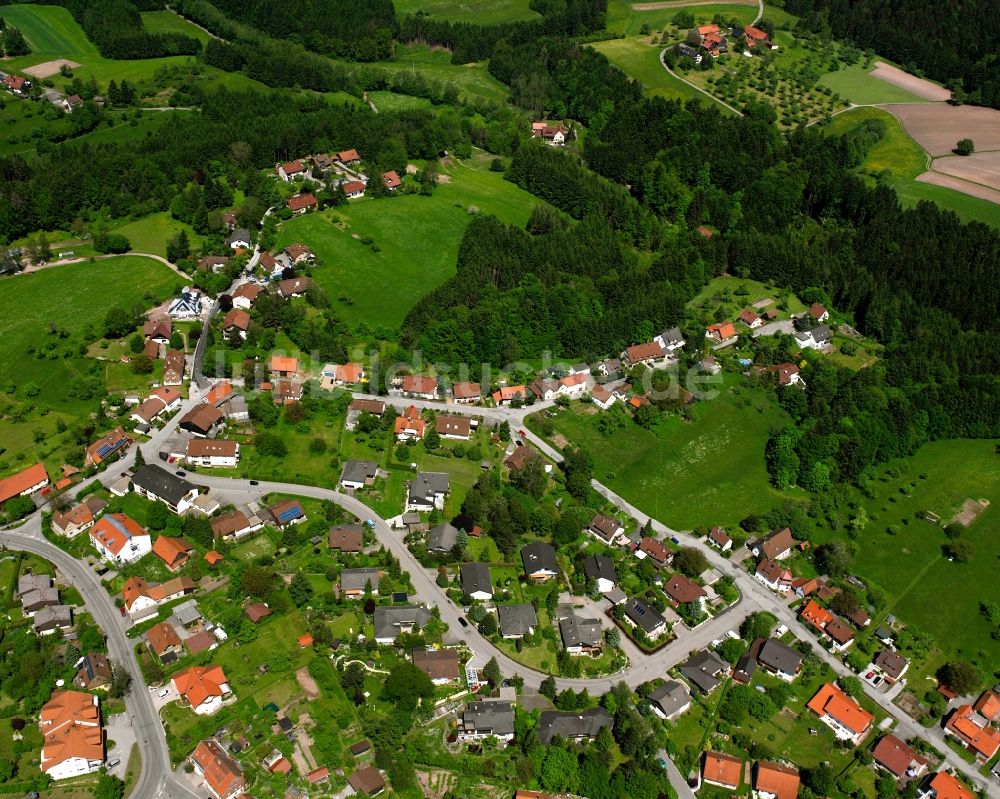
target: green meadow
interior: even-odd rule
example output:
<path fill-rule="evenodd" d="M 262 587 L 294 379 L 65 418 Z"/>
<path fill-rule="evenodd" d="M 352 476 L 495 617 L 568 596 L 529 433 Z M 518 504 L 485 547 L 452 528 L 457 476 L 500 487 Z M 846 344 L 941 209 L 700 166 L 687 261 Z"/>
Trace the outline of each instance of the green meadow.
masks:
<path fill-rule="evenodd" d="M 823 85 L 829 87 L 843 97 L 855 104 L 901 103 L 926 102 L 926 100 L 888 82 L 872 76 L 873 66 L 865 67 L 862 62 L 849 66 L 842 66 L 836 71 L 827 73 L 821 76 L 819 82 Z"/>
<path fill-rule="evenodd" d="M 153 33 L 178 33 L 195 38 L 204 43 L 208 41 L 210 37 L 208 33 L 186 19 L 170 10 L 141 12 L 141 16 L 144 28 Z"/>
<path fill-rule="evenodd" d="M 484 25 L 501 23 L 524 19 L 536 19 L 540 16 L 530 8 L 530 0 L 395 0 L 394 6 L 399 16 L 404 16 L 423 12 L 434 18 L 458 22 L 467 22 Z"/>
<path fill-rule="evenodd" d="M 430 196 L 410 194 L 378 199 L 363 198 L 324 212 L 304 215 L 285 222 L 279 231 L 278 248 L 298 240 L 312 248 L 323 263 L 313 274 L 343 318 L 350 323 L 365 323 L 371 327 L 398 328 L 411 306 L 454 274 L 462 234 L 473 213 L 489 213 L 512 225 L 525 225 L 532 205 L 539 200 L 487 168 L 488 158 L 478 157 L 440 169 L 449 182 L 441 182 Z"/>

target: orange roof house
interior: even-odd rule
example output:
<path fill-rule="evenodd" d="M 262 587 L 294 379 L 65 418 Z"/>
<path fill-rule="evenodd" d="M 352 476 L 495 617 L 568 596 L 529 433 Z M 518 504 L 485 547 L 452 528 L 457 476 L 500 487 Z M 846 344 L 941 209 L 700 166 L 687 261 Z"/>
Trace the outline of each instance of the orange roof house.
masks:
<path fill-rule="evenodd" d="M 825 629 L 828 623 L 834 619 L 834 615 L 813 600 L 810 600 L 800 611 L 800 618 L 821 633 L 825 633 Z"/>
<path fill-rule="evenodd" d="M 44 739 L 41 754 L 40 769 L 54 779 L 60 779 L 98 770 L 104 762 L 104 742 L 99 709 L 98 699 L 91 694 L 77 691 L 56 691 L 40 711 L 39 727 Z"/>
<path fill-rule="evenodd" d="M 874 723 L 874 715 L 860 707 L 858 703 L 833 683 L 826 683 L 820 688 L 806 706 L 833 729 L 838 738 L 852 741 L 857 745 Z"/>
<path fill-rule="evenodd" d="M 213 713 L 220 709 L 224 698 L 231 694 L 227 679 L 221 667 L 217 665 L 193 666 L 174 675 L 172 680 L 174 687 L 195 713 L 205 715 Z"/>
<path fill-rule="evenodd" d="M 27 495 L 42 488 L 50 482 L 43 464 L 39 462 L 15 474 L 0 480 L 0 505 L 12 498 L 22 495 Z"/>
<path fill-rule="evenodd" d="M 204 558 L 209 564 L 213 566 L 224 560 L 224 556 L 220 553 L 214 550 L 210 550 L 205 554 Z"/>
<path fill-rule="evenodd" d="M 1000 749 L 1000 731 L 992 727 L 987 720 L 976 712 L 971 705 L 965 704 L 956 708 L 949 718 L 945 726 L 946 733 L 952 734 L 962 741 L 979 759 L 989 760 L 995 756 Z"/>
<path fill-rule="evenodd" d="M 957 778 L 946 772 L 940 772 L 935 774 L 928 784 L 928 787 L 934 791 L 935 799 L 975 799 L 975 795 L 962 784 Z"/>
<path fill-rule="evenodd" d="M 402 389 L 405 394 L 409 394 L 434 397 L 437 391 L 437 380 L 431 377 L 416 375 L 405 375 L 402 384 Z"/>
<path fill-rule="evenodd" d="M 345 164 L 355 162 L 361 160 L 358 151 L 352 148 L 344 151 L 340 151 L 337 155 L 337 160 Z"/>
<path fill-rule="evenodd" d="M 397 188 L 401 185 L 401 180 L 397 173 L 393 170 L 391 170 L 383 174 L 382 179 L 385 187 L 391 191 Z"/>
<path fill-rule="evenodd" d="M 207 739 L 200 742 L 190 757 L 192 763 L 216 799 L 232 799 L 237 796 L 245 784 L 242 770 L 238 762 L 224 751 L 221 745 L 213 739 Z"/>
<path fill-rule="evenodd" d="M 290 376 L 296 374 L 299 370 L 299 366 L 298 359 L 290 356 L 272 355 L 269 364 L 269 371 L 273 374 L 277 374 L 281 376 Z"/>
<path fill-rule="evenodd" d="M 287 206 L 294 214 L 312 208 L 318 207 L 318 202 L 315 196 L 311 193 L 303 193 L 292 197 L 288 199 Z"/>
<path fill-rule="evenodd" d="M 742 782 L 743 763 L 741 759 L 722 753 L 706 750 L 703 762 L 702 778 L 704 782 L 735 790 Z"/>
<path fill-rule="evenodd" d="M 149 533 L 130 517 L 123 513 L 115 513 L 103 516 L 90 531 L 90 536 L 95 545 L 117 558 L 129 542 L 134 539 L 148 539 Z M 147 542 L 145 551 L 149 551 Z"/>
<path fill-rule="evenodd" d="M 208 404 L 217 405 L 227 399 L 234 393 L 234 389 L 232 385 L 227 379 L 214 385 L 203 400 Z"/>
<path fill-rule="evenodd" d="M 85 466 L 99 465 L 131 444 L 131 440 L 120 426 L 86 447 Z"/>
<path fill-rule="evenodd" d="M 146 634 L 147 639 L 151 647 L 156 655 L 161 658 L 172 651 L 176 652 L 181 650 L 181 641 L 173 627 L 166 622 L 161 622 L 149 630 Z"/>
<path fill-rule="evenodd" d="M 1000 720 L 1000 695 L 992 690 L 985 690 L 973 706 L 974 710 L 987 719 L 994 722 Z"/>
<path fill-rule="evenodd" d="M 795 799 L 798 795 L 800 779 L 798 771 L 793 768 L 773 762 L 761 761 L 756 764 L 754 771 L 754 793 L 770 794 L 777 799 Z"/>
<path fill-rule="evenodd" d="M 297 641 L 299 648 L 304 648 L 312 645 L 314 640 L 311 634 L 306 633 L 298 637 Z"/>
<path fill-rule="evenodd" d="M 497 405 L 503 405 L 518 400 L 524 401 L 527 396 L 527 389 L 523 384 L 516 386 L 504 386 L 492 394 L 492 398 Z"/>
<path fill-rule="evenodd" d="M 335 368 L 335 381 L 348 384 L 355 384 L 360 382 L 364 373 L 364 369 L 361 363 L 348 363 L 343 365 L 337 365 Z"/>
<path fill-rule="evenodd" d="M 411 405 L 406 411 L 395 419 L 394 428 L 394 433 L 399 439 L 416 438 L 418 439 L 423 438 L 426 427 L 426 421 L 422 419 L 420 411 Z"/>
<path fill-rule="evenodd" d="M 193 548 L 182 538 L 160 535 L 155 541 L 152 548 L 153 553 L 160 558 L 171 572 L 175 572 L 185 565 Z"/>
<path fill-rule="evenodd" d="M 719 341 L 725 341 L 737 335 L 737 332 L 732 322 L 726 321 L 725 322 L 717 323 L 711 325 L 706 328 L 706 337 L 715 339 Z"/>

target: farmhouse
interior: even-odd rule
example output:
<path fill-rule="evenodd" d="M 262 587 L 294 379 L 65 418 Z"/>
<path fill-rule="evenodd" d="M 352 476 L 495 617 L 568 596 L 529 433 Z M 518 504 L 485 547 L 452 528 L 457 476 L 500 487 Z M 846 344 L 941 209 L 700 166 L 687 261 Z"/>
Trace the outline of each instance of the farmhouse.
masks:
<path fill-rule="evenodd" d="M 858 745 L 873 725 L 874 716 L 862 708 L 849 696 L 833 683 L 825 683 L 807 704 L 808 708 L 833 730 L 838 739 L 851 741 L 854 745 Z"/>
<path fill-rule="evenodd" d="M 686 686 L 675 680 L 668 679 L 648 695 L 653 711 L 664 720 L 671 721 L 681 715 L 689 709 L 691 704 L 691 696 Z"/>
<path fill-rule="evenodd" d="M 741 759 L 722 753 L 707 750 L 704 755 L 702 767 L 702 781 L 707 784 L 714 785 L 733 790 L 739 787 L 742 781 L 744 763 Z"/>
<path fill-rule="evenodd" d="M 187 481 L 174 475 L 155 465 L 146 464 L 139 468 L 133 476 L 132 481 L 133 488 L 137 494 L 151 500 L 164 502 L 174 513 L 182 514 L 193 506 L 194 501 L 198 495 L 198 488 Z"/>
<path fill-rule="evenodd" d="M 376 478 L 378 468 L 376 462 L 351 459 L 346 462 L 339 482 L 342 487 L 351 490 L 357 490 L 373 484 Z"/>
<path fill-rule="evenodd" d="M 489 567 L 483 563 L 476 562 L 463 564 L 460 568 L 460 581 L 463 594 L 475 600 L 487 601 L 493 598 L 492 582 Z"/>
<path fill-rule="evenodd" d="M 412 649 L 411 658 L 414 665 L 428 676 L 434 685 L 443 685 L 458 682 L 460 661 L 456 649 Z"/>
<path fill-rule="evenodd" d="M 555 125 L 550 125 L 544 121 L 532 122 L 531 133 L 532 138 L 540 139 L 552 146 L 565 146 L 567 130 L 560 122 Z"/>
<path fill-rule="evenodd" d="M 435 431 L 443 438 L 455 440 L 469 440 L 471 435 L 472 423 L 470 419 L 463 417 L 438 415 L 435 421 Z"/>
<path fill-rule="evenodd" d="M 98 696 L 76 691 L 55 691 L 41 710 L 39 720 L 39 729 L 44 738 L 40 759 L 40 769 L 54 781 L 97 772 L 104 764 L 104 742 Z"/>
<path fill-rule="evenodd" d="M 558 567 L 555 550 L 551 545 L 540 541 L 536 541 L 522 548 L 520 552 L 524 568 L 524 572 L 530 581 L 537 583 L 548 581 L 558 574 Z"/>
<path fill-rule="evenodd" d="M 50 484 L 49 478 L 42 463 L 39 462 L 15 474 L 0 480 L 0 505 L 15 497 L 22 496 L 28 496 Z"/>
<path fill-rule="evenodd" d="M 565 740 L 590 740 L 596 737 L 602 728 L 611 728 L 613 724 L 612 716 L 601 706 L 577 712 L 542 711 L 539 717 L 536 729 L 540 743 L 547 745 L 557 736 Z"/>
<path fill-rule="evenodd" d="M 130 517 L 122 513 L 116 513 L 103 516 L 90 531 L 91 543 L 102 557 L 118 565 L 133 563 L 151 551 L 151 542 L 149 533 Z"/>
<path fill-rule="evenodd" d="M 431 377 L 416 375 L 407 375 L 403 377 L 402 386 L 402 391 L 404 395 L 411 397 L 430 400 L 436 399 L 437 393 L 438 383 L 435 378 Z"/>

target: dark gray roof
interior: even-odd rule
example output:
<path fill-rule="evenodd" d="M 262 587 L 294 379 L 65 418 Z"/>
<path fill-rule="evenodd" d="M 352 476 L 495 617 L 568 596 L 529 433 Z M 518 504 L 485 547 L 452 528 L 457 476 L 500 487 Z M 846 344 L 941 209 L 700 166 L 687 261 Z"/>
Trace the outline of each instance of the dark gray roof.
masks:
<path fill-rule="evenodd" d="M 682 707 L 690 702 L 690 694 L 686 686 L 675 680 L 667 680 L 660 686 L 650 693 L 648 699 L 658 705 L 665 715 L 670 716 Z"/>
<path fill-rule="evenodd" d="M 603 639 L 603 633 L 600 622 L 594 619 L 583 619 L 574 616 L 570 616 L 559 621 L 560 632 L 565 648 L 580 646 L 591 647 L 600 645 Z"/>
<path fill-rule="evenodd" d="M 48 575 L 29 573 L 18 576 L 18 593 L 23 594 L 33 590 L 42 589 L 49 589 L 52 585 L 52 577 Z"/>
<path fill-rule="evenodd" d="M 634 623 L 648 633 L 653 632 L 666 622 L 665 618 L 654 608 L 639 598 L 635 598 L 628 601 L 625 605 L 624 611 L 627 617 Z"/>
<path fill-rule="evenodd" d="M 476 592 L 486 592 L 492 595 L 492 585 L 489 567 L 483 563 L 466 563 L 461 566 L 460 573 L 462 590 L 465 595 L 471 595 Z"/>
<path fill-rule="evenodd" d="M 68 627 L 72 625 L 72 611 L 70 607 L 65 605 L 46 606 L 36 612 L 33 619 L 33 625 L 36 630 L 45 629 L 49 629 L 57 627 Z"/>
<path fill-rule="evenodd" d="M 133 484 L 175 506 L 187 495 L 196 488 L 192 483 L 169 472 L 154 464 L 145 464 L 136 471 L 132 478 Z"/>
<path fill-rule="evenodd" d="M 346 568 L 342 570 L 340 578 L 340 585 L 342 590 L 364 590 L 366 585 L 370 584 L 372 592 L 377 592 L 379 585 L 379 570 L 376 568 Z"/>
<path fill-rule="evenodd" d="M 757 658 L 758 663 L 771 670 L 789 674 L 796 674 L 801 665 L 802 655 L 778 640 L 768 639 L 763 643 Z"/>
<path fill-rule="evenodd" d="M 619 580 L 612 560 L 608 556 L 598 554 L 585 558 L 583 562 L 583 567 L 588 580 L 606 579 L 616 584 Z"/>
<path fill-rule="evenodd" d="M 727 669 L 727 664 L 718 657 L 713 651 L 702 651 L 691 658 L 679 668 L 682 675 L 704 693 L 709 693 L 721 682 L 715 675 Z"/>
<path fill-rule="evenodd" d="M 468 703 L 465 707 L 462 718 L 462 725 L 465 732 L 482 734 L 491 733 L 498 736 L 510 735 L 514 734 L 514 710 L 511 702 L 497 701 L 476 701 Z"/>
<path fill-rule="evenodd" d="M 423 627 L 431 620 L 431 614 L 426 608 L 418 606 L 397 606 L 393 607 L 376 607 L 374 614 L 374 622 L 375 638 L 380 639 L 396 638 L 402 631 L 416 627 Z"/>
<path fill-rule="evenodd" d="M 410 504 L 432 504 L 437 494 L 447 494 L 450 490 L 450 481 L 448 473 L 440 472 L 419 472 L 409 486 L 408 499 Z"/>
<path fill-rule="evenodd" d="M 497 607 L 500 628 L 503 635 L 516 636 L 528 634 L 537 624 L 537 619 L 534 607 L 530 604 L 516 604 L 514 605 L 501 605 Z"/>
<path fill-rule="evenodd" d="M 451 550 L 457 542 L 458 534 L 458 529 L 449 523 L 444 523 L 433 528 L 428 532 L 427 541 L 427 546 L 428 550 L 433 551 L 447 552 Z"/>
<path fill-rule="evenodd" d="M 536 541 L 521 549 L 521 555 L 526 575 L 542 571 L 548 571 L 554 574 L 558 572 L 555 550 L 551 545 L 540 541 Z"/>
<path fill-rule="evenodd" d="M 811 330 L 811 334 L 814 340 L 818 342 L 824 342 L 832 340 L 832 333 L 830 327 L 824 324 L 816 327 Z"/>
<path fill-rule="evenodd" d="M 662 332 L 659 337 L 660 337 L 665 345 L 683 343 L 684 339 L 683 335 L 678 327 L 674 327 Z"/>
<path fill-rule="evenodd" d="M 613 720 L 609 713 L 603 708 L 597 707 L 580 712 L 543 711 L 540 715 L 536 730 L 540 742 L 544 745 L 548 745 L 555 736 L 567 739 L 592 738 L 596 736 L 600 729 L 604 727 L 611 728 Z"/>
<path fill-rule="evenodd" d="M 351 459 L 345 463 L 341 478 L 341 482 L 353 482 L 364 483 L 366 480 L 375 478 L 377 473 L 377 464 L 370 461 Z"/>
<path fill-rule="evenodd" d="M 247 229 L 239 228 L 234 230 L 226 240 L 227 244 L 231 244 L 236 241 L 243 241 L 250 242 L 251 238 L 251 234 Z"/>

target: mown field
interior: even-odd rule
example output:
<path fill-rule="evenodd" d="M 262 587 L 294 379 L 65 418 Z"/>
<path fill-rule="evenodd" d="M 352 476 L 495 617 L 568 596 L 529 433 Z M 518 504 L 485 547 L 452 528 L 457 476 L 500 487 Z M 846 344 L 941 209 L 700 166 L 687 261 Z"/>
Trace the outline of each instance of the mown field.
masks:
<path fill-rule="evenodd" d="M 114 232 L 126 236 L 132 245 L 132 250 L 136 252 L 151 253 L 165 257 L 167 241 L 182 230 L 187 233 L 192 250 L 200 246 L 201 238 L 190 226 L 176 220 L 167 212 L 158 212 L 133 221 L 128 221 L 114 228 Z"/>
<path fill-rule="evenodd" d="M 765 467 L 764 449 L 770 430 L 788 423 L 788 417 L 763 390 L 741 387 L 731 375 L 718 397 L 691 406 L 692 422 L 686 422 L 676 416 L 666 416 L 649 431 L 633 423 L 607 437 L 596 427 L 599 414 L 590 412 L 593 406 L 579 404 L 553 418 L 555 430 L 590 454 L 594 463 L 594 477 L 646 513 L 679 530 L 712 525 L 734 526 L 750 512 L 769 510 L 787 497 L 771 487 Z"/>
<path fill-rule="evenodd" d="M 403 16 L 423 12 L 434 18 L 453 21 L 488 25 L 524 19 L 536 19 L 540 16 L 531 9 L 529 0 L 396 0 L 394 5 L 398 15 Z"/>
<path fill-rule="evenodd" d="M 874 485 L 875 497 L 862 502 L 870 521 L 856 541 L 858 549 L 852 571 L 882 588 L 890 599 L 886 611 L 933 634 L 942 652 L 940 659 L 927 665 L 930 671 L 950 654 L 980 665 L 985 674 L 992 673 L 1000 659 L 1000 642 L 992 637 L 997 625 L 990 625 L 980 611 L 980 602 L 1000 602 L 1000 587 L 995 578 L 1000 549 L 1000 519 L 997 508 L 1000 503 L 1000 459 L 993 440 L 954 440 L 927 443 L 911 459 L 888 466 Z M 941 527 L 915 517 L 918 512 L 931 511 L 939 515 L 944 525 L 967 498 L 988 500 L 992 506 L 963 534 L 974 546 L 974 556 L 968 563 L 950 562 L 940 549 L 947 541 Z M 816 543 L 836 534 L 820 530 Z M 915 685 L 918 694 L 924 686 Z"/>
<path fill-rule="evenodd" d="M 826 73 L 820 77 L 820 83 L 830 88 L 853 103 L 861 105 L 865 104 L 926 102 L 924 99 L 888 82 L 872 76 L 873 66 L 865 67 L 862 62 L 851 66 L 842 66 L 839 70 Z"/>
<path fill-rule="evenodd" d="M 471 217 L 470 208 L 493 214 L 508 224 L 525 225 L 532 205 L 539 200 L 503 178 L 501 174 L 488 171 L 486 157 L 477 157 L 466 162 L 443 167 L 441 172 L 451 180 L 437 186 L 432 196 L 408 195 L 376 200 L 362 199 L 319 214 L 308 214 L 283 223 L 278 238 L 279 249 L 296 240 L 310 246 L 324 263 L 313 275 L 346 321 L 366 324 L 373 328 L 394 328 L 400 325 L 408 311 L 418 300 L 454 274 L 461 236 Z M 379 250 L 362 241 L 369 237 Z"/>
<path fill-rule="evenodd" d="M 916 177 L 926 171 L 929 157 L 916 141 L 908 135 L 896 117 L 887 111 L 871 106 L 851 109 L 836 115 L 823 129 L 831 135 L 839 135 L 869 119 L 879 119 L 886 125 L 886 136 L 872 147 L 860 168 L 872 182 L 879 176 L 883 176 L 896 190 L 903 204 L 911 206 L 922 200 L 935 202 L 943 208 L 954 211 L 965 221 L 978 221 L 1000 228 L 1000 208 L 997 204 L 950 189 L 916 181 Z"/>
<path fill-rule="evenodd" d="M 181 16 L 170 10 L 141 12 L 141 16 L 144 29 L 154 33 L 178 33 L 195 38 L 206 43 L 210 37 L 208 33 Z"/>

